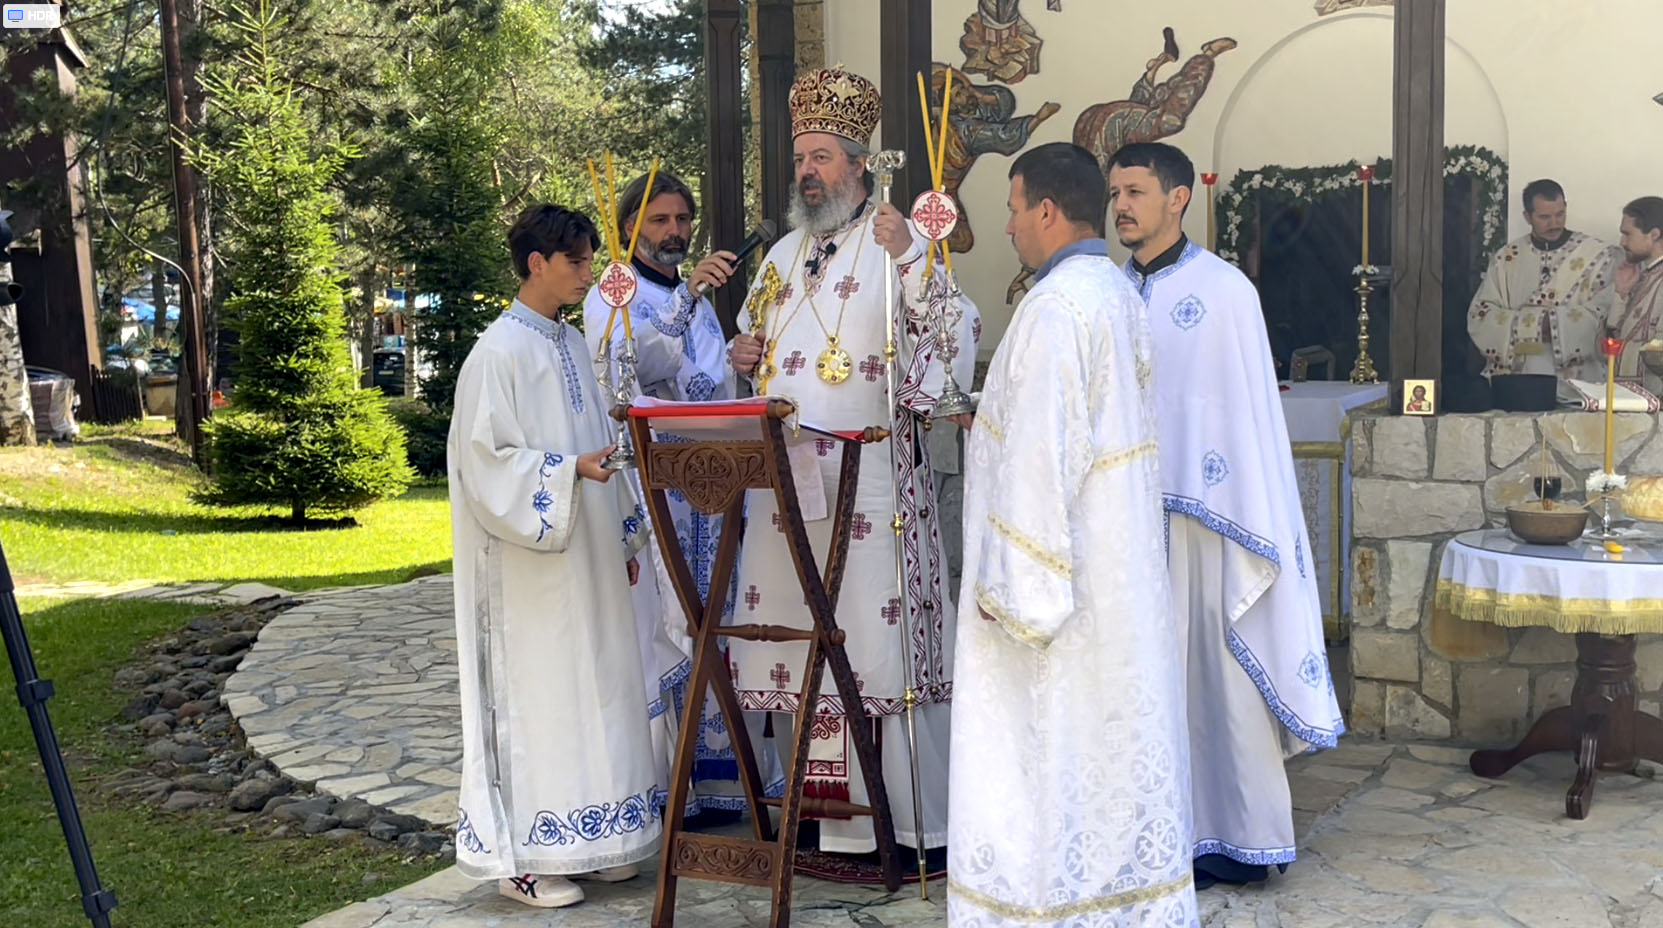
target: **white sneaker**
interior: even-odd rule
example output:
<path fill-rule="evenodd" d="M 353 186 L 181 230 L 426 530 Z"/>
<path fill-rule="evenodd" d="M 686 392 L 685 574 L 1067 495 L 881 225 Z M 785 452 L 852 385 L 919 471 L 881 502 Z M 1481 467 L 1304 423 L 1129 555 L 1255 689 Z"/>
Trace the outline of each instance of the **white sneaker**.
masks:
<path fill-rule="evenodd" d="M 585 897 L 582 889 L 563 877 L 532 874 L 498 880 L 499 894 L 533 907 L 557 908 L 575 905 L 584 901 Z"/>
<path fill-rule="evenodd" d="M 640 873 L 639 865 L 627 864 L 620 866 L 603 869 L 588 873 L 572 875 L 570 879 L 607 883 L 618 883 L 627 881 L 638 877 Z"/>

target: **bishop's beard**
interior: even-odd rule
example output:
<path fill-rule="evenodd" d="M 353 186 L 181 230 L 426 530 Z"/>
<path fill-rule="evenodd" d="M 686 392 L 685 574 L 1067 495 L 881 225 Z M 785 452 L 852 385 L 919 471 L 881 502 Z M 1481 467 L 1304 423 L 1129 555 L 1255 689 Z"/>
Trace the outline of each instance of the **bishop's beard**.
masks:
<path fill-rule="evenodd" d="M 838 188 L 828 188 L 820 203 L 811 205 L 804 199 L 802 181 L 790 187 L 790 201 L 786 218 L 788 225 L 794 229 L 803 229 L 810 234 L 819 235 L 835 232 L 849 222 L 856 210 L 867 198 L 862 178 L 852 171 Z"/>

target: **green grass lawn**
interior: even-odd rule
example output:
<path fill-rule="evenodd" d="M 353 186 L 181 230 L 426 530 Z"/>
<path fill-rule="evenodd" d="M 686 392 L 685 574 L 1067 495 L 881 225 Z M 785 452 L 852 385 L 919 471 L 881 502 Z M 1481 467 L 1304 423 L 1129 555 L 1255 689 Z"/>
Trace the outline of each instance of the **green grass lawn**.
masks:
<path fill-rule="evenodd" d="M 327 911 L 403 884 L 438 869 L 435 861 L 406 862 L 397 853 L 295 838 L 278 840 L 215 832 L 227 823 L 220 809 L 180 815 L 152 811 L 104 793 L 100 779 L 137 761 L 138 739 L 112 730 L 131 694 L 116 688 L 111 676 L 152 641 L 181 627 L 206 607 L 143 601 L 25 597 L 20 605 L 41 676 L 54 681 L 58 694 L 48 703 L 104 885 L 118 895 L 112 924 L 126 928 L 205 926 L 291 928 Z M 259 581 L 290 590 L 403 580 L 421 567 L 449 571 L 450 543 L 445 489 L 426 486 L 357 514 L 358 527 L 307 531 L 284 530 L 258 511 L 220 511 L 194 505 L 186 495 L 196 477 L 176 445 L 151 424 L 114 430 L 87 429 L 87 440 L 71 448 L 0 449 L 0 539 L 17 583 L 62 583 L 80 580 Z M 29 728 L 8 671 L 0 675 L 0 915 L 0 925 L 55 928 L 85 925 L 79 893 Z"/>
<path fill-rule="evenodd" d="M 268 510 L 209 508 L 192 503 L 187 494 L 199 479 L 174 442 L 157 438 L 157 423 L 119 429 L 88 429 L 89 440 L 72 448 L 49 447 L 0 449 L 0 539 L 17 584 L 123 580 L 261 582 L 294 591 L 326 586 L 397 582 L 421 566 L 449 572 L 451 552 L 447 494 L 443 486 L 418 486 L 403 496 L 355 514 L 357 527 L 283 531 Z"/>
<path fill-rule="evenodd" d="M 47 705 L 66 758 L 102 884 L 118 896 L 111 923 L 124 928 L 180 928 L 202 926 L 293 928 L 318 915 L 427 875 L 439 868 L 436 861 L 405 862 L 395 851 L 376 851 L 297 838 L 276 840 L 214 832 L 226 824 L 221 810 L 180 815 L 157 812 L 102 793 L 99 779 L 137 760 L 137 741 L 109 730 L 129 695 L 116 689 L 109 678 L 146 641 L 173 632 L 203 608 L 157 602 L 80 600 L 51 603 L 36 601 L 25 610 L 26 623 L 41 676 L 54 682 L 57 692 Z M 0 811 L 7 825 L 0 829 L 0 924 L 33 928 L 71 928 L 86 925 L 74 874 L 27 720 L 16 700 L 9 670 L 0 709 Z"/>

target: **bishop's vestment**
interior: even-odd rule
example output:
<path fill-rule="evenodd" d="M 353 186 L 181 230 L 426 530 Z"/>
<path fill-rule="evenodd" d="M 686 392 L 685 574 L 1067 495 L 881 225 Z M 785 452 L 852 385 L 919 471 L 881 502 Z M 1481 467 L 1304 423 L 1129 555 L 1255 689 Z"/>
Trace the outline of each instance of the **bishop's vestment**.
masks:
<path fill-rule="evenodd" d="M 580 873 L 640 861 L 658 850 L 667 783 L 649 735 L 648 704 L 626 564 L 647 539 L 646 523 L 618 479 L 603 484 L 576 476 L 578 457 L 613 442 L 608 399 L 601 395 L 577 330 L 544 317 L 517 302 L 482 332 L 459 372 L 447 450 L 454 547 L 455 601 L 463 746 L 456 852 L 458 870 L 477 879 Z"/>
<path fill-rule="evenodd" d="M 694 785 L 685 814 L 693 815 L 705 808 L 742 810 L 746 803 L 725 722 L 713 698 L 709 697 L 690 718 L 686 708 L 686 684 L 691 668 L 692 643 L 686 617 L 670 582 L 668 569 L 657 543 L 650 546 L 651 570 L 643 570 L 643 581 L 633 591 L 644 642 L 650 641 L 643 659 L 654 694 L 650 699 L 655 725 L 655 743 L 663 746 L 667 765 L 672 762 L 679 719 L 699 726 L 693 777 Z M 639 394 L 672 401 L 702 401 L 735 397 L 734 375 L 727 361 L 724 337 L 710 300 L 693 296 L 687 284 L 677 276 L 665 276 L 638 259 L 632 262 L 640 283 L 629 308 L 636 351 L 636 375 Z M 695 511 L 678 490 L 666 493 L 676 534 L 702 600 L 707 597 L 723 517 Z M 591 290 L 584 303 L 585 338 L 590 358 L 597 358 L 611 312 L 596 288 Z M 620 318 L 612 330 L 612 383 L 618 384 L 625 332 Z M 763 763 L 764 790 L 775 794 L 784 784 L 776 764 Z M 638 470 L 625 471 L 638 500 L 643 499 Z M 723 594 L 731 617 L 733 584 Z"/>
<path fill-rule="evenodd" d="M 1612 286 L 1621 251 L 1581 232 L 1568 231 L 1558 243 L 1547 245 L 1528 235 L 1506 245 L 1494 257 L 1467 313 L 1469 334 L 1486 359 L 1485 374 L 1520 372 L 1524 361 L 1514 353 L 1518 343 L 1544 341 L 1544 326 L 1552 349 L 1552 367 L 1563 378 L 1594 380 L 1603 379 L 1604 365 L 1598 344 L 1612 299 Z"/>
<path fill-rule="evenodd" d="M 990 365 L 967 451 L 964 584 L 959 617 L 953 742 L 960 761 L 952 770 L 948 912 L 952 928 L 1086 928 L 1143 925 L 1183 928 L 1198 924 L 1189 850 L 1190 769 L 1178 627 L 1167 581 L 1151 377 L 1151 341 L 1140 298 L 1102 251 L 1065 258 L 1042 275 L 1022 301 Z"/>
<path fill-rule="evenodd" d="M 946 791 L 954 613 L 937 521 L 931 459 L 920 421 L 932 409 L 943 380 L 939 342 L 924 317 L 926 306 L 948 306 L 959 314 L 955 376 L 968 383 L 980 330 L 978 312 L 938 267 L 925 284 L 922 238 L 896 266 L 895 298 L 907 315 L 896 329 L 901 376 L 897 384 L 899 464 L 893 463 L 888 441 L 863 448 L 844 584 L 838 599 L 836 622 L 847 634 L 845 647 L 875 729 L 899 843 L 917 847 L 908 743 L 903 715 L 909 661 L 918 683 L 917 735 L 922 775 L 926 848 L 946 843 Z M 889 425 L 885 388 L 884 249 L 873 239 L 871 203 L 843 228 L 820 237 L 794 229 L 773 244 L 751 288 L 749 328 L 761 326 L 766 353 L 757 370 L 757 393 L 789 397 L 797 403 L 804 420 L 834 431 Z M 771 491 L 749 492 L 735 621 L 808 627 L 809 617 Z M 744 709 L 774 714 L 776 743 L 787 753 L 791 742 L 781 731 L 798 707 L 805 648 L 801 643 L 730 642 L 733 683 Z M 835 686 L 825 679 L 810 754 L 806 794 L 865 803 L 866 792 Z M 822 850 L 864 854 L 875 849 L 871 821 L 822 820 Z M 901 641 L 901 597 L 896 581 L 893 485 L 904 486 L 901 533 L 913 639 Z M 842 449 L 824 439 L 815 448 L 826 501 L 835 499 Z M 804 516 L 816 557 L 823 566 L 832 526 L 828 511 Z M 847 378 L 829 383 L 816 368 L 822 356 L 846 364 Z"/>
<path fill-rule="evenodd" d="M 1267 867 L 1295 860 L 1291 798 L 1283 764 L 1286 757 L 1311 749 L 1334 747 L 1344 728 L 1327 661 L 1320 598 L 1265 326 L 1256 290 L 1239 270 L 1193 243 L 1184 240 L 1142 269 L 1129 262 L 1125 271 L 1146 301 L 1154 342 L 1154 375 L 1164 507 L 1168 516 L 1168 557 L 1187 665 L 1196 856 L 1221 855 L 1242 864 Z"/>

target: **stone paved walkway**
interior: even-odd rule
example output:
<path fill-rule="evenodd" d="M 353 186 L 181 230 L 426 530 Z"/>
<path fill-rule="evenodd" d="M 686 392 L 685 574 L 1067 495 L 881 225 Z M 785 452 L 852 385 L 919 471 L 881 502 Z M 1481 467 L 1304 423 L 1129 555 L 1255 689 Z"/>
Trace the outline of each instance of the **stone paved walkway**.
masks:
<path fill-rule="evenodd" d="M 1465 752 L 1441 747 L 1396 747 L 1364 743 L 1289 764 L 1294 794 L 1305 807 L 1337 802 L 1300 835 L 1301 861 L 1261 888 L 1202 891 L 1202 924 L 1208 928 L 1352 928 L 1356 926 L 1403 926 L 1407 928 L 1663 928 L 1663 785 L 1647 778 L 1612 776 L 1602 780 L 1590 819 L 1580 823 L 1563 818 L 1563 795 L 1573 769 L 1568 758 L 1537 759 L 1498 781 L 1482 781 L 1465 770 Z M 474 883 L 451 869 L 412 885 L 309 922 L 302 928 L 623 928 L 648 924 L 655 888 L 651 875 L 617 886 L 586 885 L 587 903 L 567 910 L 533 910 L 497 896 L 494 886 Z M 798 879 L 792 925 L 796 928 L 938 928 L 945 925 L 944 889 L 936 883 L 926 904 L 913 888 L 891 896 L 879 890 Z M 769 899 L 765 891 L 683 880 L 676 923 L 687 928 L 763 928 Z"/>
<path fill-rule="evenodd" d="M 1563 818 L 1563 795 L 1574 769 L 1567 757 L 1537 758 L 1497 782 L 1471 776 L 1462 749 L 1347 742 L 1341 749 L 1289 762 L 1302 861 L 1263 888 L 1203 892 L 1204 924 L 1212 928 L 1335 928 L 1358 925 L 1463 928 L 1663 928 L 1663 784 L 1646 777 L 1603 777 L 1590 819 L 1580 823 Z M 460 755 L 450 577 L 431 577 L 398 586 L 321 595 L 270 622 L 226 688 L 225 699 L 255 747 L 287 774 L 343 798 L 360 798 L 448 826 L 455 813 L 455 774 Z M 651 875 L 620 886 L 591 886 L 583 906 L 558 911 L 530 910 L 448 870 L 418 883 L 317 919 L 304 928 L 458 928 L 481 925 L 532 928 L 606 928 L 646 925 L 655 889 Z M 926 904 L 910 889 L 891 897 L 880 890 L 804 879 L 798 881 L 793 925 L 799 928 L 920 928 L 945 924 L 944 889 L 935 888 Z M 766 924 L 766 892 L 685 880 L 677 922 L 689 928 L 753 928 Z"/>
<path fill-rule="evenodd" d="M 147 599 L 216 606 L 232 606 L 245 605 L 270 596 L 286 595 L 287 591 L 259 583 L 164 583 L 141 579 L 111 583 L 92 581 L 74 581 L 62 584 L 24 584 L 16 587 L 15 594 L 20 597 L 78 598 L 89 597 L 111 597 L 121 599 Z"/>
<path fill-rule="evenodd" d="M 240 723 L 251 746 L 287 776 L 343 799 L 356 798 L 444 826 L 454 824 L 461 748 L 451 580 L 447 574 L 399 585 L 338 592 L 317 597 L 269 622 L 223 691 L 224 703 Z"/>

